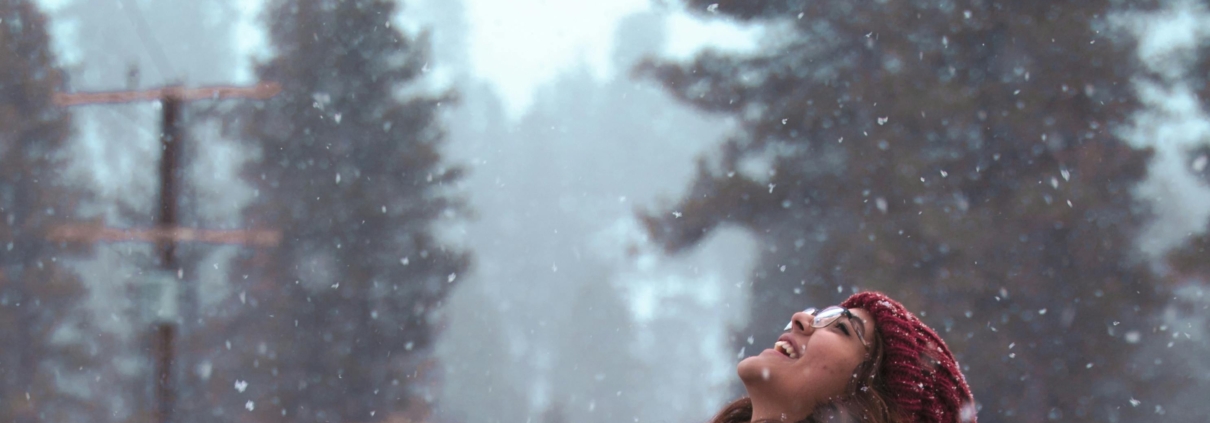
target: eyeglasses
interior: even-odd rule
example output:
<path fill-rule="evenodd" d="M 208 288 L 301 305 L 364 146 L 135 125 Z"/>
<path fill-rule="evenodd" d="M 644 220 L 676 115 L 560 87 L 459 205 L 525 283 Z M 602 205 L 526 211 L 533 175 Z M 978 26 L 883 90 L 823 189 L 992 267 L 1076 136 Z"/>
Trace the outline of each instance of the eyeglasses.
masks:
<path fill-rule="evenodd" d="M 810 325 L 814 328 L 824 328 L 833 324 L 838 321 L 840 317 L 847 317 L 850 321 L 852 327 L 863 346 L 869 347 L 864 337 L 864 321 L 860 318 L 852 314 L 848 309 L 837 306 L 831 306 L 819 311 L 815 308 L 807 308 L 802 312 L 814 316 Z M 783 330 L 788 332 L 793 326 L 794 322 L 792 319 Z"/>

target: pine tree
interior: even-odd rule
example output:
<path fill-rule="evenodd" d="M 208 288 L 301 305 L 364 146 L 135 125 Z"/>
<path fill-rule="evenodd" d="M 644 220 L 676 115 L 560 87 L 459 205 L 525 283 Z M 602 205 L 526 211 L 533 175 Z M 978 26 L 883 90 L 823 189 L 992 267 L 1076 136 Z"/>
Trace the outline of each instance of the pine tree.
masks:
<path fill-rule="evenodd" d="M 70 116 L 53 104 L 52 98 L 62 78 L 50 49 L 46 19 L 33 3 L 23 0 L 0 0 L 0 218 L 0 328 L 0 343 L 6 346 L 0 349 L 0 420 L 17 422 L 87 420 L 105 416 L 88 398 L 62 390 L 60 383 L 86 378 L 92 371 L 80 332 L 88 333 L 77 307 L 87 292 L 64 261 L 77 253 L 45 239 L 52 226 L 73 218 L 74 206 L 84 195 L 67 184 L 61 173 L 66 166 L 64 149 L 71 133 Z"/>
<path fill-rule="evenodd" d="M 672 93 L 701 109 L 731 113 L 744 118 L 743 129 L 722 147 L 718 161 L 703 161 L 688 194 L 671 209 L 645 215 L 649 228 L 672 252 L 689 247 L 721 223 L 744 226 L 762 239 L 762 258 L 752 276 L 752 320 L 739 335 L 769 346 L 789 314 L 808 306 L 835 304 L 856 289 L 878 289 L 900 299 L 942 333 L 959 357 L 980 404 L 980 421 L 1135 421 L 1160 406 L 1184 381 L 1162 356 L 1139 357 L 1144 347 L 1160 342 L 1158 313 L 1166 303 L 1168 286 L 1134 258 L 1133 242 L 1145 213 L 1131 199 L 1130 190 L 1144 175 L 1150 151 L 1132 149 L 1112 132 L 1138 106 L 1129 80 L 1137 69 L 1129 37 L 1115 36 L 1105 18 L 1123 6 L 1111 1 L 895 2 L 693 0 L 690 7 L 705 14 L 773 25 L 778 44 L 753 55 L 730 55 L 707 51 L 686 64 L 648 62 L 640 71 L 663 82 Z M 1150 407 L 1130 407 L 1137 400 Z"/>
<path fill-rule="evenodd" d="M 280 246 L 262 256 L 250 255 L 233 279 L 245 305 L 232 329 L 231 348 L 244 354 L 238 363 L 227 362 L 221 373 L 247 381 L 249 391 L 232 404 L 265 416 L 293 421 L 376 421 L 402 412 L 423 395 L 425 355 L 439 322 L 432 315 L 468 264 L 469 256 L 440 242 L 434 233 L 439 222 L 465 210 L 462 201 L 447 191 L 462 172 L 441 162 L 444 131 L 437 119 L 440 106 L 451 101 L 451 95 L 404 95 L 420 86 L 427 61 L 427 39 L 407 37 L 390 24 L 397 8 L 393 1 L 379 0 L 274 1 L 269 8 L 270 40 L 276 55 L 256 69 L 260 79 L 281 83 L 285 91 L 241 117 L 242 135 L 258 147 L 260 157 L 242 172 L 258 193 L 246 216 L 248 226 L 279 228 L 285 238 Z M 216 378 L 211 383 L 229 386 L 232 380 Z"/>

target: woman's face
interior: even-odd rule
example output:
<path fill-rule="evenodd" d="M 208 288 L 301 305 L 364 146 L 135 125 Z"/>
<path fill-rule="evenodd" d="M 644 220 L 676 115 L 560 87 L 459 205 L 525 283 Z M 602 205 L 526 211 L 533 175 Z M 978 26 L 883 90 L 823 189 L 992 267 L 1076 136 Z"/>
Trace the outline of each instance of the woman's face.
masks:
<path fill-rule="evenodd" d="M 844 393 L 857 368 L 866 358 L 869 350 L 858 336 L 855 325 L 861 325 L 866 343 L 873 343 L 876 329 L 868 312 L 863 309 L 848 309 L 855 318 L 841 317 L 827 327 L 815 328 L 811 326 L 814 316 L 803 312 L 793 314 L 790 329 L 783 334 L 778 342 L 787 343 L 792 352 L 785 352 L 786 345 L 776 346 L 740 362 L 737 371 L 753 403 L 753 422 L 758 418 L 769 418 L 788 421 L 798 421 L 806 417 L 818 406 Z"/>

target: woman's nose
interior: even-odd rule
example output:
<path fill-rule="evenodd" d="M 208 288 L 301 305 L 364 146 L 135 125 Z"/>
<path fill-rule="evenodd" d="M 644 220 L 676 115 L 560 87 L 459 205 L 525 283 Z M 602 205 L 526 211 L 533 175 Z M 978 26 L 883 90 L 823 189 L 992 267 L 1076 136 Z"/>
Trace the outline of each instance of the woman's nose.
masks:
<path fill-rule="evenodd" d="M 815 330 L 811 324 L 814 316 L 804 311 L 802 312 L 798 312 L 792 315 L 789 330 L 806 334 L 811 334 Z"/>

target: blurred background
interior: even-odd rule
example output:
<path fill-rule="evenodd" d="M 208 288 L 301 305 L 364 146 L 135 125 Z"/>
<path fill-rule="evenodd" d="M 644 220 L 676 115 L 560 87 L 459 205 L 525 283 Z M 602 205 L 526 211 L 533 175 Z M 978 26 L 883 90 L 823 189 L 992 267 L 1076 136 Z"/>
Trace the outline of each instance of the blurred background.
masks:
<path fill-rule="evenodd" d="M 859 290 L 881 290 L 900 300 L 945 337 L 974 389 L 980 422 L 1203 422 L 1210 413 L 1209 341 L 1210 234 L 1210 2 L 1199 0 L 985 1 L 511 0 L 0 0 L 0 422 L 322 422 L 457 423 L 702 422 L 744 392 L 733 372 L 736 362 L 771 346 L 791 312 L 836 303 Z"/>

